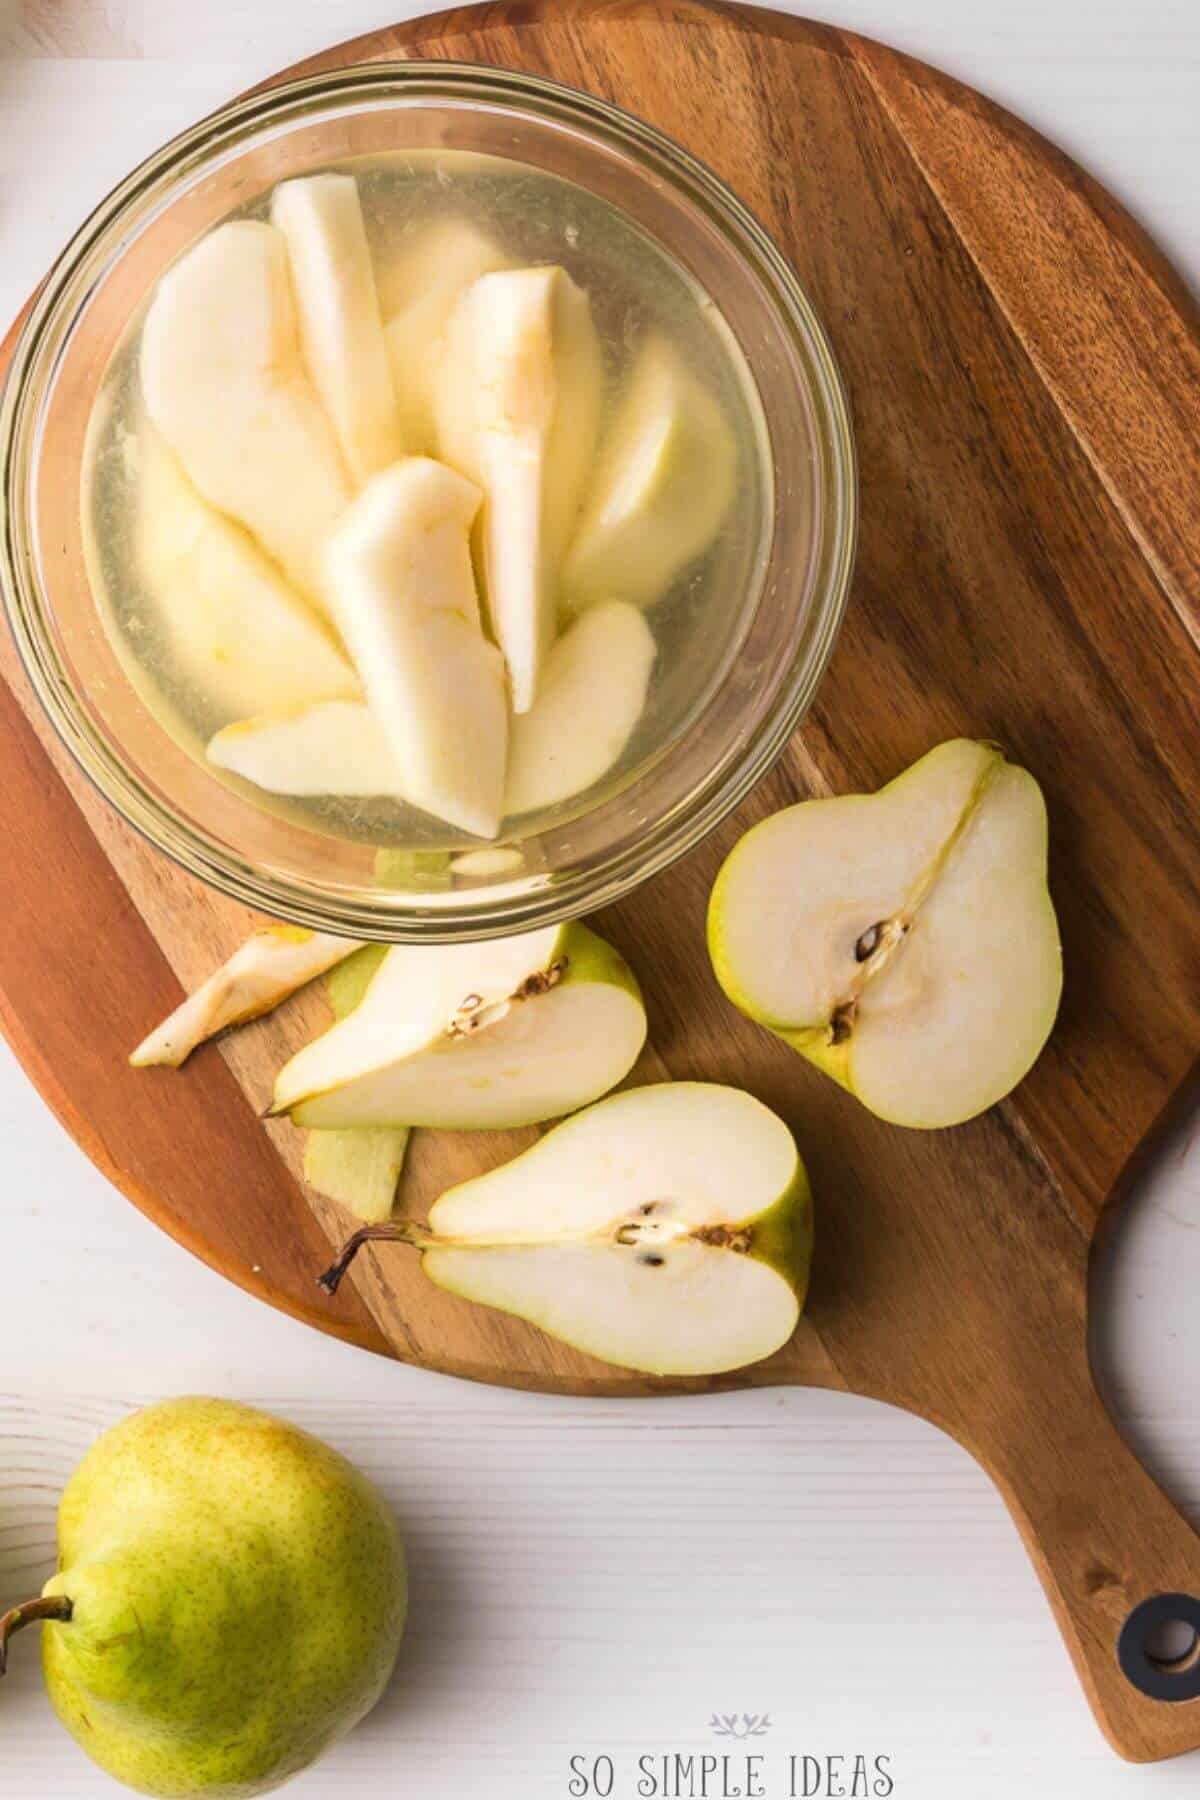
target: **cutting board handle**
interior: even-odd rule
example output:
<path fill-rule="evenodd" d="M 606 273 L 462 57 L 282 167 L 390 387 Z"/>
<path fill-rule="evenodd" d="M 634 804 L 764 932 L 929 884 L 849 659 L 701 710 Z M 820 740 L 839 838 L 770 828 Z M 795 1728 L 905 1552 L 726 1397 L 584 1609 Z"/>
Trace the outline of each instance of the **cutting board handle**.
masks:
<path fill-rule="evenodd" d="M 1119 1754 L 1134 1762 L 1149 1762 L 1200 1749 L 1200 1537 L 1161 1490 L 1117 1429 L 1095 1386 L 1085 1348 L 1081 1346 L 1076 1366 L 1068 1370 L 1046 1368 L 1037 1394 L 1024 1393 L 1024 1405 L 990 1413 L 989 1444 L 980 1444 L 976 1418 L 973 1448 L 996 1479 L 1033 1557 L 1100 1725 Z M 1163 1627 L 1177 1622 L 1184 1649 L 1164 1646 Z"/>

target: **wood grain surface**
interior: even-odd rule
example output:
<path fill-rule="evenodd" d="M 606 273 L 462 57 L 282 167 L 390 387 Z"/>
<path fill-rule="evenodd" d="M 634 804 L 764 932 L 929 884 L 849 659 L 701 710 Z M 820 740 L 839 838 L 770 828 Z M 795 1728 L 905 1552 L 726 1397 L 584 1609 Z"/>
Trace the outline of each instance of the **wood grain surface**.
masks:
<path fill-rule="evenodd" d="M 653 1039 L 634 1079 L 698 1076 L 746 1085 L 790 1121 L 808 1160 L 819 1207 L 813 1297 L 796 1339 L 769 1362 L 723 1382 L 659 1382 L 609 1369 L 508 1320 L 433 1290 L 403 1250 L 365 1255 L 339 1309 L 314 1300 L 313 1273 L 346 1220 L 299 1184 L 299 1134 L 256 1122 L 277 1065 L 322 1018 L 318 992 L 197 1056 L 184 1074 L 129 1072 L 123 1058 L 137 1037 L 246 933 L 248 915 L 181 876 L 111 815 L 48 731 L 4 643 L 0 808 L 9 927 L 0 946 L 0 1014 L 28 1069 L 79 1140 L 137 1203 L 202 1257 L 286 1309 L 404 1360 L 508 1385 L 597 1395 L 790 1382 L 846 1387 L 931 1417 L 974 1452 L 998 1481 L 1029 1544 L 1102 1725 L 1123 1755 L 1144 1760 L 1200 1746 L 1200 1702 L 1152 1702 L 1125 1682 L 1115 1640 L 1132 1606 L 1155 1592 L 1200 1593 L 1200 1543 L 1123 1444 L 1095 1392 L 1086 1353 L 1087 1267 L 1095 1229 L 1132 1158 L 1190 1076 L 1200 1044 L 1200 831 L 1200 321 L 1182 286 L 1133 222 L 1085 175 L 1023 124 L 943 76 L 865 40 L 770 13 L 648 0 L 548 0 L 461 10 L 376 34 L 303 66 L 306 70 L 396 55 L 462 58 L 542 71 L 630 106 L 711 163 L 765 221 L 798 269 L 830 331 L 854 407 L 862 483 L 862 544 L 847 625 L 816 706 L 785 757 L 744 810 L 683 866 L 596 921 L 636 967 L 647 993 Z M 1042 780 L 1052 817 L 1052 881 L 1066 948 L 1065 1005 L 1051 1046 L 1017 1095 L 983 1119 L 951 1133 L 906 1133 L 876 1120 L 722 1001 L 703 956 L 703 913 L 713 873 L 738 832 L 770 810 L 806 795 L 877 786 L 945 735 L 995 737 Z M 403 1193 L 418 1215 L 449 1182 L 504 1160 L 534 1135 L 416 1134 Z"/>

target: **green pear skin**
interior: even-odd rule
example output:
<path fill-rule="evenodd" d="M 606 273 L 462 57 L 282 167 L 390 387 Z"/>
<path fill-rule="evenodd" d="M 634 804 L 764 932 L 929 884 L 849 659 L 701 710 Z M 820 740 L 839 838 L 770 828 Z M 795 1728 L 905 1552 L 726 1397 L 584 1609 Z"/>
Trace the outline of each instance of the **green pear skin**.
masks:
<path fill-rule="evenodd" d="M 70 1598 L 72 1618 L 42 1626 L 44 1673 L 51 1701 L 65 1726 L 99 1767 L 138 1792 L 156 1796 L 250 1797 L 270 1791 L 309 1765 L 369 1711 L 390 1679 L 403 1629 L 407 1592 L 403 1551 L 395 1523 L 378 1493 L 345 1459 L 309 1435 L 250 1407 L 217 1399 L 185 1398 L 147 1407 L 102 1435 L 64 1490 L 59 1515 L 59 1568 L 43 1592 Z"/>

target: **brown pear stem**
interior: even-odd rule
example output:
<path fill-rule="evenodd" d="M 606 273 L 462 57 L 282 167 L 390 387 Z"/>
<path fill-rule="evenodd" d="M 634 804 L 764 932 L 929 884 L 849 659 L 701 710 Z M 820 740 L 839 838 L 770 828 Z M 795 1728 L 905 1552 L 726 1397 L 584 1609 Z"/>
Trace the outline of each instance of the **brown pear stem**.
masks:
<path fill-rule="evenodd" d="M 345 1243 L 335 1262 L 317 1278 L 317 1283 L 327 1294 L 334 1295 L 360 1248 L 371 1241 L 395 1241 L 409 1244 L 419 1249 L 426 1247 L 429 1241 L 429 1231 L 410 1222 L 394 1221 L 361 1227 Z"/>
<path fill-rule="evenodd" d="M 5 1674 L 7 1667 L 7 1650 L 9 1638 L 28 1624 L 38 1621 L 53 1620 L 61 1622 L 69 1621 L 72 1615 L 72 1602 L 65 1596 L 45 1596 L 19 1604 L 0 1616 L 0 1677 Z"/>
<path fill-rule="evenodd" d="M 317 1282 L 328 1294 L 334 1294 L 359 1250 L 370 1241 L 401 1242 L 419 1251 L 453 1248 L 480 1250 L 614 1243 L 628 1247 L 652 1248 L 692 1236 L 705 1243 L 721 1243 L 723 1247 L 743 1249 L 748 1246 L 740 1242 L 735 1243 L 728 1229 L 722 1226 L 692 1228 L 678 1219 L 655 1217 L 659 1203 L 651 1202 L 641 1206 L 636 1216 L 617 1220 L 592 1231 L 555 1233 L 520 1231 L 483 1236 L 440 1235 L 427 1226 L 411 1221 L 392 1221 L 361 1227 L 347 1240 L 333 1265 L 317 1277 Z"/>

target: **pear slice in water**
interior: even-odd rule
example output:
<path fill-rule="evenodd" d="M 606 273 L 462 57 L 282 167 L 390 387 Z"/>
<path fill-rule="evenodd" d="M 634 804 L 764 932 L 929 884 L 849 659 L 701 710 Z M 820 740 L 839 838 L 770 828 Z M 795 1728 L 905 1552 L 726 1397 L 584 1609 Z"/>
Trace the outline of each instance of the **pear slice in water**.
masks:
<path fill-rule="evenodd" d="M 333 424 L 352 480 L 358 486 L 400 456 L 402 449 L 393 385 L 358 186 L 353 176 L 324 173 L 285 182 L 274 191 L 270 217 L 285 239 L 291 268 L 303 358 L 311 380 Z"/>
<path fill-rule="evenodd" d="M 622 1092 L 565 1121 L 514 1161 L 444 1193 L 431 1210 L 427 1228 L 404 1221 L 356 1234 L 323 1284 L 332 1289 L 361 1242 L 393 1238 L 419 1248 L 425 1275 L 452 1293 L 526 1319 L 558 1338 L 608 1362 L 658 1375 L 706 1375 L 736 1369 L 773 1354 L 793 1333 L 806 1290 L 812 1245 L 812 1203 L 804 1168 L 788 1128 L 760 1102 L 735 1088 L 699 1083 L 672 1083 Z"/>
<path fill-rule="evenodd" d="M 433 408 L 437 376 L 444 355 L 446 324 L 461 293 L 483 275 L 509 266 L 510 260 L 496 240 L 465 219 L 449 215 L 405 233 L 396 252 L 380 273 L 380 290 L 387 317 L 385 336 L 394 381 L 403 446 L 409 454 L 436 454 L 438 441 Z"/>
<path fill-rule="evenodd" d="M 848 1088 L 868 1109 L 898 1124 L 931 1128 L 964 1122 L 1004 1097 L 1027 1074 L 1052 1029 L 1062 988 L 1061 954 L 1056 920 L 1047 885 L 1047 820 L 1038 783 L 991 745 L 959 739 L 937 747 L 877 794 L 808 801 L 780 812 L 749 831 L 731 852 L 714 885 L 709 912 L 709 944 L 716 976 L 731 999 Z"/>
<path fill-rule="evenodd" d="M 205 750 L 208 761 L 273 794 L 292 796 L 399 797 L 405 787 L 387 737 L 378 719 L 363 702 L 334 701 L 238 721 L 214 735 Z"/>
<path fill-rule="evenodd" d="M 361 694 L 358 679 L 324 619 L 301 597 L 243 527 L 211 506 L 191 483 L 159 433 L 143 419 L 136 439 L 138 480 L 135 540 L 139 571 L 151 595 L 177 670 L 215 705 L 232 716 Z"/>
<path fill-rule="evenodd" d="M 324 565 L 331 607 L 398 770 L 404 800 L 479 837 L 495 837 L 501 818 L 508 729 L 502 659 L 482 631 L 469 547 L 469 531 L 481 500 L 479 489 L 454 471 L 426 458 L 407 458 L 374 478 L 348 509 L 327 543 Z"/>
<path fill-rule="evenodd" d="M 344 1206 L 364 1222 L 379 1222 L 391 1216 L 410 1135 L 409 1128 L 384 1126 L 342 1130 L 313 1130 L 307 1134 L 303 1166 L 305 1182 L 318 1192 Z M 387 952 L 384 946 L 369 945 L 335 967 L 326 985 L 336 1020 L 348 1017 L 362 1001 Z"/>
<path fill-rule="evenodd" d="M 643 711 L 656 652 L 655 640 L 638 608 L 612 600 L 589 610 L 555 643 L 549 655 L 534 707 L 512 721 L 505 798 L 506 817 L 557 804 L 587 789 L 602 778 L 622 755 Z"/>
<path fill-rule="evenodd" d="M 599 464 L 564 566 L 563 586 L 567 609 L 576 611 L 615 594 L 643 606 L 651 606 L 669 591 L 679 576 L 709 548 L 727 518 L 736 491 L 737 453 L 731 426 L 719 402 L 662 337 L 654 335 L 639 353 L 601 449 Z"/>
<path fill-rule="evenodd" d="M 180 1066 L 196 1046 L 221 1031 L 263 1015 L 301 987 L 363 948 L 358 941 L 286 925 L 273 925 L 255 933 L 134 1050 L 129 1060 L 133 1067 Z"/>
<path fill-rule="evenodd" d="M 617 952 L 585 927 L 573 924 L 482 944 L 390 948 L 361 1006 L 286 1064 L 276 1080 L 273 1113 L 290 1112 L 295 1123 L 317 1128 L 398 1125 L 485 1129 L 536 1123 L 584 1106 L 627 1075 L 646 1039 L 645 1013 L 634 976 Z"/>
<path fill-rule="evenodd" d="M 321 604 L 320 547 L 351 496 L 351 488 L 334 430 L 312 387 L 303 361 L 284 238 L 272 225 L 241 219 L 212 230 L 167 271 L 157 286 L 143 327 L 140 362 L 142 388 L 149 417 L 178 457 L 187 476 L 211 504 L 243 523 L 307 598 Z"/>
<path fill-rule="evenodd" d="M 462 294 L 449 320 L 437 388 L 436 412 L 440 455 L 485 491 L 482 527 L 485 578 L 491 625 L 506 661 L 513 711 L 524 714 L 532 707 L 556 627 L 557 585 L 563 558 L 595 451 L 604 387 L 602 355 L 587 296 L 557 267 L 505 270 L 483 276 Z"/>

